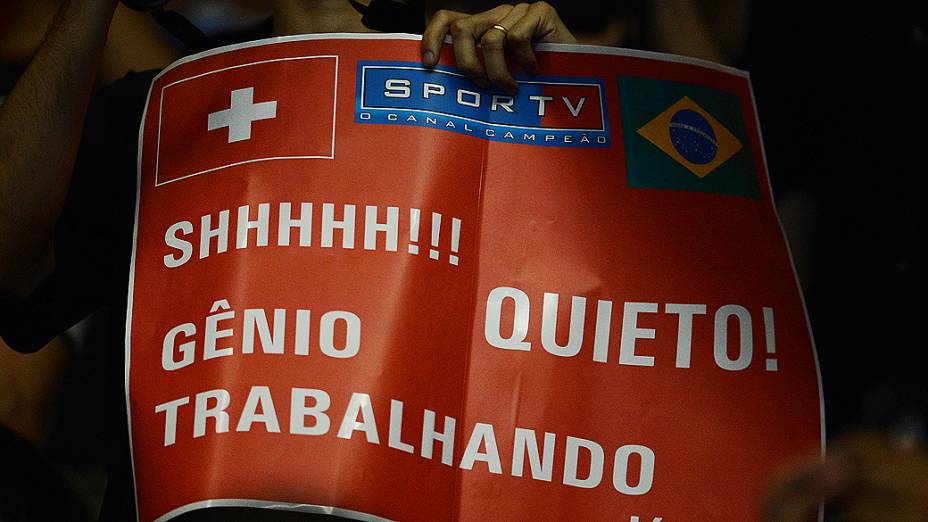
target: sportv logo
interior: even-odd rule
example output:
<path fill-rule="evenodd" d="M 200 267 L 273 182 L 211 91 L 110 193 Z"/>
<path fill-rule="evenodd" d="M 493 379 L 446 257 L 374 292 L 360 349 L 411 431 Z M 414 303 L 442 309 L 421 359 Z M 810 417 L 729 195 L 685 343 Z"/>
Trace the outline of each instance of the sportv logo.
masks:
<path fill-rule="evenodd" d="M 429 70 L 414 62 L 359 62 L 357 75 L 356 122 L 422 126 L 465 134 L 489 140 L 523 144 L 577 147 L 604 147 L 609 145 L 608 121 L 602 95 L 604 83 L 598 78 L 552 77 L 517 77 L 519 92 L 511 96 L 495 89 L 480 89 L 455 69 L 441 66 Z"/>

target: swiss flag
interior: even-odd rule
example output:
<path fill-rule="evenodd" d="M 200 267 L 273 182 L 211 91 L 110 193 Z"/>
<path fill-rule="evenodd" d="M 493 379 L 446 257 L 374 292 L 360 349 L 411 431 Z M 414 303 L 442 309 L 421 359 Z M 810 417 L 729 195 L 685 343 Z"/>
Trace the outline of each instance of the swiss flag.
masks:
<path fill-rule="evenodd" d="M 233 65 L 174 81 L 151 95 L 161 97 L 156 174 L 156 186 L 211 172 L 218 176 L 227 169 L 258 161 L 294 159 L 332 158 L 334 154 L 334 119 L 336 100 L 337 56 L 305 56 Z"/>

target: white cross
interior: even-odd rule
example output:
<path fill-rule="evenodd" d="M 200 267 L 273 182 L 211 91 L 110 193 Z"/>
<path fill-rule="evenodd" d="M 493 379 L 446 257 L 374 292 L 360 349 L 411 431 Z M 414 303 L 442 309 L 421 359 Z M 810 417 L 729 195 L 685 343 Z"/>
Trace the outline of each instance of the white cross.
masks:
<path fill-rule="evenodd" d="M 208 114 L 208 130 L 211 131 L 228 127 L 228 143 L 251 139 L 251 126 L 254 121 L 276 118 L 277 101 L 272 101 L 257 103 L 253 102 L 254 87 L 243 88 L 231 91 L 231 108 Z"/>

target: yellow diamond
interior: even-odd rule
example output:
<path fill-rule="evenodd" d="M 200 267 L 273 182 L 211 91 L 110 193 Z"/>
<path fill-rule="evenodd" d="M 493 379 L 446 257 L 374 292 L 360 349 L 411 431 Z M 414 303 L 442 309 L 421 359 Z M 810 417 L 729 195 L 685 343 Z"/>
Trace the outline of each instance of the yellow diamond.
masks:
<path fill-rule="evenodd" d="M 742 149 L 743 145 L 732 133 L 710 114 L 688 97 L 685 96 L 637 130 L 638 133 L 699 178 L 704 178 Z M 711 158 L 704 162 L 687 159 L 673 142 L 670 130 L 674 127 L 685 131 L 707 142 L 708 147 L 715 148 L 710 152 Z M 709 131 L 672 121 L 681 111 L 688 111 L 698 114 L 711 128 L 711 134 Z"/>

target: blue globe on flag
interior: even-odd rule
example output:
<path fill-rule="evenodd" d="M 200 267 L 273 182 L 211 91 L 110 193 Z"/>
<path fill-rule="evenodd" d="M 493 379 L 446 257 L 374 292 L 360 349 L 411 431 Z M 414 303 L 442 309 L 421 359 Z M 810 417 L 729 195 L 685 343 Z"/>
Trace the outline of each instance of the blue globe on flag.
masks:
<path fill-rule="evenodd" d="M 690 109 L 681 109 L 671 116 L 669 127 L 670 139 L 674 148 L 685 160 L 698 165 L 704 165 L 710 163 L 717 155 L 719 148 L 715 133 L 710 123 L 699 113 Z"/>

